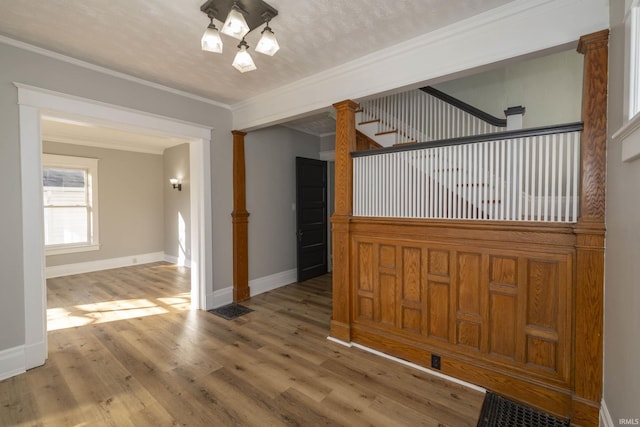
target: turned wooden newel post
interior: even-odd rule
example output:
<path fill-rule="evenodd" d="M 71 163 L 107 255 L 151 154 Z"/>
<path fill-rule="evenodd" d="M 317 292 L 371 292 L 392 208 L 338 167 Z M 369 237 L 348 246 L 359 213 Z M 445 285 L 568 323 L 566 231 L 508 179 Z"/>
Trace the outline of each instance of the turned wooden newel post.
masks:
<path fill-rule="evenodd" d="M 333 271 L 333 311 L 330 330 L 331 337 L 347 342 L 351 342 L 351 292 L 350 281 L 351 277 L 350 264 L 350 242 L 349 227 L 352 211 L 352 161 L 350 153 L 356 149 L 355 112 L 358 106 L 355 102 L 348 100 L 333 105 L 337 112 L 336 121 L 335 164 L 335 207 L 332 219 Z"/>
<path fill-rule="evenodd" d="M 598 426 L 600 405 L 602 396 L 603 356 L 603 307 L 605 215 L 606 149 L 608 58 L 608 29 L 581 37 L 577 50 L 584 55 L 583 114 L 584 129 L 582 134 L 581 157 L 582 177 L 580 201 L 580 217 L 575 228 L 576 238 L 576 283 L 574 307 L 575 333 L 573 360 L 574 386 L 572 426 Z"/>
<path fill-rule="evenodd" d="M 233 301 L 237 303 L 246 300 L 250 297 L 250 291 L 248 283 L 248 220 L 249 214 L 246 209 L 245 155 L 244 152 L 244 140 L 245 132 L 237 131 L 232 131 L 233 137 L 233 197 L 234 209 L 232 213 L 233 231 Z"/>

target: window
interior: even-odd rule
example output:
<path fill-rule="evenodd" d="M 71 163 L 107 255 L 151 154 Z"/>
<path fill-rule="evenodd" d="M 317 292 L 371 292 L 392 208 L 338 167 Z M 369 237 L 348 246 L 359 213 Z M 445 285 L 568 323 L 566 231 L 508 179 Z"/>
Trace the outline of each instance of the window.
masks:
<path fill-rule="evenodd" d="M 631 121 L 640 111 L 640 0 L 633 0 L 628 8 L 625 20 L 627 35 L 627 47 L 628 63 L 627 67 L 628 77 L 628 89 L 629 98 L 627 102 L 627 119 Z"/>
<path fill-rule="evenodd" d="M 98 188 L 97 159 L 43 154 L 43 192 L 45 243 L 46 254 L 50 255 L 95 250 L 99 249 L 98 232 L 98 215 L 97 202 Z"/>

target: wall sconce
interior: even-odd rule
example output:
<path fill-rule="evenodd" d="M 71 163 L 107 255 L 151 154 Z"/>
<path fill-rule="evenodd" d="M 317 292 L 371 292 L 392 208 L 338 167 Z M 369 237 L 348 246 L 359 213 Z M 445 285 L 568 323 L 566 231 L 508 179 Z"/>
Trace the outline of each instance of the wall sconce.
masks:
<path fill-rule="evenodd" d="M 173 188 L 174 189 L 178 189 L 176 190 L 181 191 L 182 187 L 182 185 L 180 181 L 176 178 L 172 178 L 169 180 Z"/>

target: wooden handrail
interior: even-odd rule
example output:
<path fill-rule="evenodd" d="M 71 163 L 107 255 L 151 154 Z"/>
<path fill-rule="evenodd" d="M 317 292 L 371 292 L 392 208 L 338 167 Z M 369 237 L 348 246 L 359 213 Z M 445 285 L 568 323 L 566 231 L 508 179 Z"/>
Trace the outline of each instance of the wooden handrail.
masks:
<path fill-rule="evenodd" d="M 365 151 L 354 151 L 350 153 L 352 158 L 389 153 L 415 150 L 447 146 L 463 145 L 482 142 L 508 139 L 512 139 L 553 134 L 574 132 L 583 130 L 583 122 L 575 122 L 573 123 L 524 129 L 463 137 L 432 141 L 409 144 L 391 147 L 387 147 Z"/>
<path fill-rule="evenodd" d="M 452 96 L 438 90 L 430 86 L 420 88 L 420 90 L 454 106 L 492 125 L 500 127 L 507 127 L 507 120 L 496 117 Z"/>

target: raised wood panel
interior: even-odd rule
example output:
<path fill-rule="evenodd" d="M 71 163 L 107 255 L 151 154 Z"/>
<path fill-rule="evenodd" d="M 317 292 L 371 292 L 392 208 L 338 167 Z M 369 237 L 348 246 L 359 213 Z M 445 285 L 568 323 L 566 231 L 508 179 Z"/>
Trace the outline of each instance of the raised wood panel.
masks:
<path fill-rule="evenodd" d="M 380 267 L 392 269 L 396 268 L 396 247 L 392 245 L 379 245 L 379 263 Z"/>
<path fill-rule="evenodd" d="M 358 303 L 357 312 L 357 317 L 363 320 L 373 321 L 374 317 L 374 298 L 365 296 L 359 294 L 357 298 Z"/>
<path fill-rule="evenodd" d="M 530 260 L 528 264 L 527 305 L 527 324 L 534 325 L 556 330 L 557 326 L 558 318 L 557 308 L 558 304 L 558 263 L 550 261 Z"/>
<path fill-rule="evenodd" d="M 449 257 L 449 251 L 441 250 L 428 250 L 429 256 L 429 268 L 428 270 L 429 274 L 442 276 L 449 277 L 450 266 Z"/>
<path fill-rule="evenodd" d="M 358 273 L 357 289 L 361 290 L 370 291 L 372 292 L 374 288 L 373 281 L 373 276 L 374 272 L 373 267 L 373 243 L 357 243 L 358 263 L 357 262 Z"/>
<path fill-rule="evenodd" d="M 536 336 L 528 336 L 527 345 L 527 363 L 548 369 L 553 372 L 556 372 L 557 362 L 556 358 L 557 356 L 557 343 L 555 342 L 535 337 Z"/>
<path fill-rule="evenodd" d="M 396 299 L 397 293 L 396 282 L 396 276 L 391 274 L 383 273 L 379 275 L 379 293 L 378 297 L 379 315 L 379 322 L 391 326 L 396 326 Z"/>
<path fill-rule="evenodd" d="M 422 310 L 404 307 L 402 307 L 402 324 L 401 328 L 405 331 L 410 332 L 416 334 L 420 334 L 422 330 L 423 319 L 422 314 Z"/>
<path fill-rule="evenodd" d="M 493 284 L 500 284 L 515 285 L 517 276 L 517 258 L 512 256 L 507 257 L 503 256 L 491 256 L 490 260 L 490 282 Z"/>
<path fill-rule="evenodd" d="M 458 253 L 457 260 L 457 271 L 458 275 L 457 280 L 457 308 L 458 312 L 476 314 L 480 315 L 480 303 L 481 299 L 480 292 L 481 270 L 481 255 L 476 253 Z"/>
<path fill-rule="evenodd" d="M 428 336 L 445 340 L 449 340 L 450 309 L 449 298 L 450 292 L 448 283 L 429 281 L 428 284 Z"/>
<path fill-rule="evenodd" d="M 457 343 L 462 346 L 478 350 L 480 349 L 480 335 L 481 331 L 480 324 L 476 322 L 472 322 L 463 320 L 459 320 L 457 328 L 458 333 L 457 336 Z"/>
<path fill-rule="evenodd" d="M 422 299 L 422 252 L 420 248 L 410 247 L 404 247 L 402 250 L 402 264 L 403 268 L 402 281 L 402 297 L 403 303 L 410 301 L 419 303 Z"/>
<path fill-rule="evenodd" d="M 503 294 L 499 292 L 492 292 L 490 298 L 490 318 L 489 322 L 490 328 L 490 353 L 506 357 L 516 360 L 516 350 L 517 300 L 515 295 Z"/>
<path fill-rule="evenodd" d="M 517 267 L 518 263 L 517 257 L 509 256 L 500 256 L 490 256 L 489 273 L 489 352 L 516 361 L 518 357 L 517 347 L 519 343 L 518 336 L 518 330 L 522 323 L 518 321 L 518 271 Z"/>

